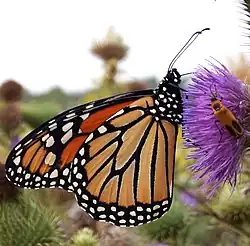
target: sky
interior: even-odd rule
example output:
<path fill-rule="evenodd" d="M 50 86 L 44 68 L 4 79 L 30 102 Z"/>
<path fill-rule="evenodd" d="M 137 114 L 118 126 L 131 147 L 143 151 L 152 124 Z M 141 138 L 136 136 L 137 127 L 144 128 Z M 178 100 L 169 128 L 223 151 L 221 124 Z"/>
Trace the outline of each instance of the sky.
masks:
<path fill-rule="evenodd" d="M 238 52 L 245 52 L 247 48 L 241 46 L 248 41 L 243 35 L 244 31 L 242 21 L 243 16 L 236 0 L 141 0 L 93 0 L 89 1 L 77 0 L 10 0 L 6 1 L 0 0 L 0 84 L 7 79 L 14 79 L 22 84 L 25 88 L 34 93 L 43 92 L 54 86 L 58 85 L 67 91 L 74 92 L 86 90 L 95 86 L 94 80 L 98 79 L 103 73 L 103 63 L 91 54 L 90 50 L 93 40 L 103 39 L 111 25 L 123 37 L 124 41 L 130 48 L 127 58 L 120 64 L 120 68 L 126 71 L 128 77 L 134 77 L 139 78 L 149 76 L 155 76 L 160 79 L 167 71 L 168 65 L 180 49 L 193 33 L 209 26 L 210 31 L 204 32 L 180 58 L 175 65 L 181 74 L 191 72 L 200 64 L 206 64 L 206 60 L 212 56 L 221 62 L 226 64 L 228 58 L 237 59 Z"/>

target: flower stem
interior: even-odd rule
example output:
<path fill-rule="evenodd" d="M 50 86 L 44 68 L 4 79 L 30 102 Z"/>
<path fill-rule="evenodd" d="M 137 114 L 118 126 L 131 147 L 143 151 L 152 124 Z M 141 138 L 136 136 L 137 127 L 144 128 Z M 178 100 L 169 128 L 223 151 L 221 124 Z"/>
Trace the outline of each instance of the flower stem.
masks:
<path fill-rule="evenodd" d="M 230 224 L 226 219 L 222 217 L 217 213 L 213 210 L 213 208 L 206 203 L 203 202 L 205 201 L 201 199 L 201 198 L 190 192 L 188 190 L 181 186 L 177 184 L 175 184 L 175 187 L 180 190 L 183 191 L 193 198 L 197 200 L 198 203 L 202 206 L 208 211 L 207 215 L 211 215 L 212 216 L 217 220 L 223 224 L 230 228 L 237 233 L 244 236 L 248 238 L 250 238 L 250 233 L 245 230 L 241 227 L 236 226 L 238 225 Z"/>

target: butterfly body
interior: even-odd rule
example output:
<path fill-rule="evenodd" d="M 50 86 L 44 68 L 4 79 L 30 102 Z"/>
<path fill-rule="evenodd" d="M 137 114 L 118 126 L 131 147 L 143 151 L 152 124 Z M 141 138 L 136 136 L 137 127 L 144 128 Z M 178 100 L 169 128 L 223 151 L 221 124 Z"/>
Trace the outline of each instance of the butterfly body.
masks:
<path fill-rule="evenodd" d="M 179 85 L 181 81 L 181 76 L 178 71 L 174 68 L 166 75 L 160 83 L 159 88 L 154 91 L 155 95 L 155 105 L 156 105 L 155 109 L 158 115 L 162 118 L 169 121 L 174 124 L 180 124 L 182 121 L 182 111 L 183 113 L 182 104 L 182 100 L 181 91 L 179 87 Z"/>

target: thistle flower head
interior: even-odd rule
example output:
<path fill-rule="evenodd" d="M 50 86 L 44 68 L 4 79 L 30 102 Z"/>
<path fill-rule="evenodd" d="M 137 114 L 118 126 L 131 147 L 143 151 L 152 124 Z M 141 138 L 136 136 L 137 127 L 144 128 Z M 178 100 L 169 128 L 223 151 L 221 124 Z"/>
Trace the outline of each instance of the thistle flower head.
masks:
<path fill-rule="evenodd" d="M 229 183 L 233 188 L 236 184 L 236 179 L 237 175 L 241 170 L 241 165 L 242 157 L 250 127 L 250 93 L 247 85 L 235 76 L 223 65 L 218 66 L 210 62 L 210 69 L 203 67 L 199 67 L 193 75 L 192 82 L 188 86 L 188 90 L 184 99 L 184 113 L 183 134 L 185 141 L 185 146 L 192 149 L 188 157 L 197 160 L 195 164 L 190 167 L 195 174 L 197 179 L 205 179 L 203 188 L 209 188 L 211 196 L 221 184 Z M 225 115 L 220 114 L 221 118 L 216 117 L 211 104 L 213 99 L 218 99 L 226 110 L 230 111 L 242 127 L 243 132 L 242 136 L 236 137 L 231 135 L 225 121 L 225 116 L 228 123 L 232 124 L 232 119 Z M 223 123 L 221 119 L 224 119 Z"/>
<path fill-rule="evenodd" d="M 21 113 L 18 104 L 12 103 L 8 103 L 1 109 L 0 114 L 0 125 L 7 134 L 11 134 L 10 133 L 18 128 L 21 122 Z"/>
<path fill-rule="evenodd" d="M 23 93 L 23 87 L 17 82 L 13 80 L 6 80 L 0 87 L 0 96 L 4 101 L 9 102 L 19 101 L 22 99 Z"/>

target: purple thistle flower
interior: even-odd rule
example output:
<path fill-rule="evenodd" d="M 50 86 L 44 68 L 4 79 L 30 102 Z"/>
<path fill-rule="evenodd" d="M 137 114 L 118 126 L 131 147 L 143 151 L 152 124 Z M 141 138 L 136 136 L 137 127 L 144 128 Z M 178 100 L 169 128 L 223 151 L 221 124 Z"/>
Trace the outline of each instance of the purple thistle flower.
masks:
<path fill-rule="evenodd" d="M 229 183 L 234 188 L 236 184 L 236 179 L 238 174 L 241 170 L 241 163 L 248 133 L 247 130 L 250 126 L 250 93 L 248 90 L 248 86 L 235 76 L 223 65 L 219 67 L 210 62 L 211 70 L 204 67 L 199 67 L 193 75 L 192 81 L 188 86 L 188 90 L 184 99 L 183 128 L 183 136 L 185 140 L 185 146 L 192 149 L 188 158 L 197 160 L 196 164 L 191 166 L 191 170 L 196 174 L 196 178 L 204 180 L 203 189 L 211 188 L 209 195 L 212 195 L 221 184 Z M 244 130 L 243 136 L 237 138 L 231 135 L 219 121 L 214 116 L 211 105 L 211 99 L 214 95 L 233 113 L 240 123 Z"/>
<path fill-rule="evenodd" d="M 13 136 L 13 138 L 11 140 L 10 145 L 10 149 L 12 149 L 19 143 L 20 139 L 20 137 L 18 136 Z"/>
<path fill-rule="evenodd" d="M 188 193 L 184 191 L 181 192 L 179 197 L 182 202 L 186 205 L 187 205 L 192 208 L 195 208 L 197 205 L 197 201 L 195 197 Z"/>

